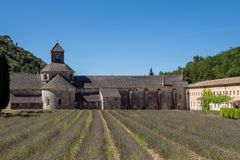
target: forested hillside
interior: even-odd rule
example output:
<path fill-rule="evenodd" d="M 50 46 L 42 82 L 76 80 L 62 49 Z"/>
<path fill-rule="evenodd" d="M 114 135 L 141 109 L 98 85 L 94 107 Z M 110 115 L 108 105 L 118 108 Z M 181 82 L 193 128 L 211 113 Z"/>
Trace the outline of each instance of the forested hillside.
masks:
<path fill-rule="evenodd" d="M 190 83 L 198 82 L 199 81 L 216 79 L 230 77 L 240 76 L 240 47 L 236 48 L 233 48 L 227 51 L 222 52 L 214 56 L 209 56 L 205 58 L 204 58 L 200 56 L 194 56 L 192 61 L 187 63 L 185 67 L 182 68 L 180 67 L 176 70 L 172 72 L 160 72 L 160 75 L 178 75 L 182 73 L 183 70 L 184 79 L 188 81 Z"/>
<path fill-rule="evenodd" d="M 18 44 L 13 41 L 9 36 L 3 35 L 5 36 L 0 35 L 0 54 L 5 54 L 7 59 L 8 59 L 9 65 L 9 69 L 10 73 L 32 73 L 36 74 L 39 71 L 46 65 L 43 61 L 32 54 L 31 52 L 27 51 L 20 47 L 18 47 Z"/>

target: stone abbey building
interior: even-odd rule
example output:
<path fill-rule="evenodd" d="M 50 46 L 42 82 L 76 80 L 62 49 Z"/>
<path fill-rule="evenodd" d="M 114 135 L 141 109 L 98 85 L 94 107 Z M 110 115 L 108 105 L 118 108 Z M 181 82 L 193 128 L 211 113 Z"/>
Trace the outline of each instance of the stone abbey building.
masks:
<path fill-rule="evenodd" d="M 11 91 L 10 102 L 8 107 L 12 109 L 59 109 L 63 108 L 90 109 L 185 109 L 186 105 L 185 87 L 189 84 L 185 81 L 183 81 L 183 76 L 78 76 L 74 75 L 74 70 L 64 63 L 64 51 L 58 42 L 51 51 L 51 63 L 41 70 L 40 74 L 33 75 L 19 74 L 15 74 L 11 76 L 10 89 Z"/>

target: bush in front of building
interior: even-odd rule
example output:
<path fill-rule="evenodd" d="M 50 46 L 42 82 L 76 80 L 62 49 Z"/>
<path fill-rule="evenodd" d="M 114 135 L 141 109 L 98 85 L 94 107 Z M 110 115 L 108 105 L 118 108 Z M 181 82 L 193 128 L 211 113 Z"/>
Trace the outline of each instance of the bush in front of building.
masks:
<path fill-rule="evenodd" d="M 230 97 L 225 95 L 218 95 L 212 94 L 214 93 L 210 90 L 212 89 L 205 89 L 204 88 L 201 102 L 202 108 L 202 110 L 206 112 L 210 111 L 210 107 L 209 104 L 211 103 L 218 104 L 225 103 L 233 98 Z"/>
<path fill-rule="evenodd" d="M 220 110 L 220 114 L 222 117 L 234 119 L 240 119 L 240 109 L 234 108 L 221 108 Z"/>

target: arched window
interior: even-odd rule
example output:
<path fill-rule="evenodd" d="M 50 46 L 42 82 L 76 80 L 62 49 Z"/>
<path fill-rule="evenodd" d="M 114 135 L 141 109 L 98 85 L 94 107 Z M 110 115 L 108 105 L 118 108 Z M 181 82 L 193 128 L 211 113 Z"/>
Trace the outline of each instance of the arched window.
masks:
<path fill-rule="evenodd" d="M 172 102 L 173 108 L 170 109 L 176 109 L 177 101 L 177 91 L 178 90 L 174 89 L 172 91 Z"/>
<path fill-rule="evenodd" d="M 60 98 L 58 101 L 59 106 L 62 105 L 62 100 Z"/>
<path fill-rule="evenodd" d="M 50 105 L 50 101 L 47 97 L 46 101 L 46 105 L 49 106 Z"/>
<path fill-rule="evenodd" d="M 44 80 L 47 80 L 48 78 L 47 74 L 45 72 L 43 76 Z"/>
<path fill-rule="evenodd" d="M 56 62 L 59 62 L 60 60 L 60 55 L 61 54 L 57 53 L 56 52 L 55 57 Z"/>

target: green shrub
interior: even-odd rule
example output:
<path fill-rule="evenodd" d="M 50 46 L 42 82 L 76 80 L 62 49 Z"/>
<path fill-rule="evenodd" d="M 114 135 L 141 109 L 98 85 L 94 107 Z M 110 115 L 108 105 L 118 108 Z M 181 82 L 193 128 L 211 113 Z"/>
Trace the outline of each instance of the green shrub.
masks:
<path fill-rule="evenodd" d="M 223 117 L 234 119 L 240 119 L 240 109 L 234 108 L 221 108 L 220 111 L 220 115 Z"/>

